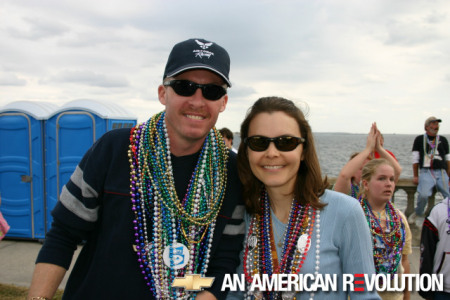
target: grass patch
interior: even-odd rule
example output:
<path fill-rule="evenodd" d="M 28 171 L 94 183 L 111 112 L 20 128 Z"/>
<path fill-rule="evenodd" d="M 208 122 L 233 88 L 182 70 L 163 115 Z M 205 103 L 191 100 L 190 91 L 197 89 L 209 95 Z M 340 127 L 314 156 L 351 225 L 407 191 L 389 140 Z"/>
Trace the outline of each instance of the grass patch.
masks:
<path fill-rule="evenodd" d="M 5 300 L 21 300 L 26 299 L 26 298 L 28 294 L 28 288 L 24 287 L 14 286 L 16 285 L 1 284 L 0 282 L 0 299 Z M 54 300 L 58 300 L 62 299 L 63 290 L 57 290 L 55 297 L 51 298 Z"/>

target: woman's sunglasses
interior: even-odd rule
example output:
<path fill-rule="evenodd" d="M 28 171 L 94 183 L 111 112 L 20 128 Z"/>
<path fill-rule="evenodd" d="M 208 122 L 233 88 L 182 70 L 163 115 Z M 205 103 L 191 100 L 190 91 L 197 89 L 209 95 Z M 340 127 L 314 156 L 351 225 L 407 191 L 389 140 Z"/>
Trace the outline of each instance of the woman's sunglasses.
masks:
<path fill-rule="evenodd" d="M 213 84 L 200 84 L 187 80 L 172 80 L 163 83 L 164 86 L 170 86 L 175 92 L 177 94 L 185 97 L 192 96 L 196 91 L 199 87 L 201 89 L 203 97 L 208 100 L 214 101 L 218 100 L 226 94 L 227 92 L 225 88 L 219 85 Z"/>
<path fill-rule="evenodd" d="M 294 150 L 298 145 L 304 143 L 305 139 L 301 137 L 286 136 L 282 136 L 270 138 L 263 136 L 254 136 L 250 137 L 244 138 L 244 142 L 251 150 L 259 152 L 264 151 L 268 148 L 270 143 L 273 142 L 278 150 L 286 152 Z"/>

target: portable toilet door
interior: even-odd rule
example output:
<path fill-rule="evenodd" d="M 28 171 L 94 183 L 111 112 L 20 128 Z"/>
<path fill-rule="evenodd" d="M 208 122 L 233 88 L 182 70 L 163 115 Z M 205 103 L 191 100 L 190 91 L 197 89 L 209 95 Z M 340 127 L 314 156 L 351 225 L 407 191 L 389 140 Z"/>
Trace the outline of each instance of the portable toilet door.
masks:
<path fill-rule="evenodd" d="M 26 101 L 17 101 L 0 108 L 0 191 L 2 202 L 0 209 L 11 228 L 6 237 L 34 239 L 41 239 L 45 237 L 45 191 L 44 180 L 45 176 L 43 148 L 45 119 L 56 109 L 56 105 L 50 103 Z"/>
<path fill-rule="evenodd" d="M 52 219 L 51 215 L 51 211 L 56 204 L 63 186 L 67 183 L 78 164 L 88 149 L 92 146 L 94 142 L 113 127 L 109 120 L 114 120 L 119 126 L 133 127 L 136 123 L 136 118 L 133 119 L 130 114 L 114 104 L 82 99 L 72 101 L 63 105 L 61 109 L 52 116 L 47 123 L 46 132 L 46 142 L 47 180 L 46 184 L 47 190 L 47 227 L 50 228 Z"/>
<path fill-rule="evenodd" d="M 85 153 L 92 145 L 96 140 L 97 136 L 96 132 L 97 130 L 98 116 L 86 111 L 66 111 L 58 114 L 50 119 L 46 128 L 46 158 L 47 164 L 46 169 L 47 205 L 46 209 L 47 213 L 47 228 L 50 228 L 52 219 L 51 215 L 51 211 L 55 206 L 60 194 L 62 188 L 67 182 Z"/>

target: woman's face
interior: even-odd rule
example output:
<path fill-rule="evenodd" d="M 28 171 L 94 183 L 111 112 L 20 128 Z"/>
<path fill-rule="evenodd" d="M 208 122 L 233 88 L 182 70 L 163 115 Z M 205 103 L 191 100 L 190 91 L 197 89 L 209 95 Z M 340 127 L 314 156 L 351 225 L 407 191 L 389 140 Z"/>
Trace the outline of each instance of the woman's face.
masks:
<path fill-rule="evenodd" d="M 391 199 L 393 195 L 395 187 L 395 182 L 394 169 L 389 165 L 384 164 L 377 167 L 374 174 L 372 176 L 369 181 L 363 179 L 363 184 L 366 191 L 367 198 L 369 202 L 376 203 L 385 203 Z"/>
<path fill-rule="evenodd" d="M 260 152 L 254 151 L 247 147 L 250 167 L 253 173 L 266 187 L 267 191 L 277 189 L 281 192 L 288 194 L 293 192 L 295 183 L 302 158 L 303 145 L 299 144 L 293 151 L 282 151 L 278 150 L 272 141 L 266 150 Z M 283 112 L 275 112 L 271 113 L 260 113 L 254 117 L 249 126 L 248 137 L 257 136 L 262 136 L 272 138 L 282 136 L 286 136 L 301 137 L 299 126 L 296 120 Z"/>

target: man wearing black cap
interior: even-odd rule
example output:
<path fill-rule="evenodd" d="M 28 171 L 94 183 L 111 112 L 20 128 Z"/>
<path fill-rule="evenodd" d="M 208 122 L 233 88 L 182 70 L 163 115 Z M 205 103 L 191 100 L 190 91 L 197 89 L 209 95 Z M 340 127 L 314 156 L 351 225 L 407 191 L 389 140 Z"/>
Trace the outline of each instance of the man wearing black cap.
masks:
<path fill-rule="evenodd" d="M 412 150 L 413 172 L 414 175 L 413 182 L 418 185 L 417 189 L 418 195 L 416 208 L 414 213 L 409 216 L 408 221 L 410 224 L 414 224 L 417 216 L 423 216 L 426 205 L 434 187 L 441 192 L 444 198 L 450 196 L 449 189 L 450 159 L 448 142 L 446 138 L 438 135 L 439 128 L 439 124 L 442 120 L 432 116 L 426 119 L 424 126 L 426 133 L 415 138 Z"/>
<path fill-rule="evenodd" d="M 108 132 L 89 149 L 61 193 L 60 198 L 52 213 L 54 221 L 37 259 L 37 263 L 29 293 L 28 299 L 51 299 L 70 264 L 74 250 L 81 241 L 86 241 L 65 288 L 64 299 L 223 299 L 227 294 L 220 291 L 224 275 L 233 272 L 238 264 L 244 231 L 241 189 L 236 170 L 236 155 L 228 150 L 214 126 L 220 112 L 224 111 L 228 100 L 227 89 L 231 84 L 229 77 L 230 59 L 225 49 L 215 43 L 201 39 L 190 39 L 174 46 L 170 54 L 158 93 L 159 99 L 166 109 L 131 130 L 121 129 Z"/>

